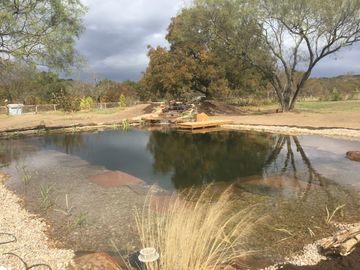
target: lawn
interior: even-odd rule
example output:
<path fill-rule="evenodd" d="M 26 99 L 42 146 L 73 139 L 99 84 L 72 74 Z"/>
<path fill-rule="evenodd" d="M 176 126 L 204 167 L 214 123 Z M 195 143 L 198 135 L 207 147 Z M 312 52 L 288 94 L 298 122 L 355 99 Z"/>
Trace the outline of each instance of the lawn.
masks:
<path fill-rule="evenodd" d="M 337 112 L 354 111 L 360 111 L 360 100 L 351 100 L 347 101 L 329 101 L 307 102 L 298 102 L 296 105 L 296 111 L 304 112 L 321 113 Z"/>

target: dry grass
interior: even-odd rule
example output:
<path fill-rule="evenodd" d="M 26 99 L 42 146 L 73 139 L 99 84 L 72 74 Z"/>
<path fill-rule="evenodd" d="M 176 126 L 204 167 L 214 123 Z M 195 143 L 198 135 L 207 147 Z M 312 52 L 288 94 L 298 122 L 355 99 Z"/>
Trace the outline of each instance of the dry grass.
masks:
<path fill-rule="evenodd" d="M 248 254 L 244 249 L 242 244 L 251 230 L 254 221 L 252 211 L 248 209 L 240 211 L 234 208 L 234 204 L 230 201 L 230 194 L 228 190 L 222 193 L 219 198 L 209 198 L 209 190 L 207 189 L 199 195 L 198 192 L 192 191 L 177 196 L 173 195 L 171 202 L 168 206 L 167 210 L 159 209 L 159 211 L 154 210 L 151 206 L 145 206 L 143 211 L 138 211 L 136 218 L 139 235 L 143 247 L 154 247 L 160 252 L 160 259 L 157 265 L 147 265 L 147 269 L 152 270 L 203 270 L 220 269 L 240 257 L 243 257 Z"/>

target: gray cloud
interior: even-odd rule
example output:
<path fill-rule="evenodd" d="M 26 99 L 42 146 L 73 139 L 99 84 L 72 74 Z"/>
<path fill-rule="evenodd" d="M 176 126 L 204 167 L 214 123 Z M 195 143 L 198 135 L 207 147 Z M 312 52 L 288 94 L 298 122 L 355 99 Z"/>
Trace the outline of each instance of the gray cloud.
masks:
<path fill-rule="evenodd" d="M 360 44 L 356 44 L 351 47 L 344 48 L 334 55 L 322 60 L 314 69 L 313 76 L 329 77 L 341 75 L 350 73 L 351 74 L 360 74 Z"/>
<path fill-rule="evenodd" d="M 77 48 L 80 53 L 86 57 L 88 62 L 81 74 L 74 74 L 74 77 L 84 79 L 89 81 L 95 78 L 100 79 L 107 78 L 115 80 L 124 80 L 128 79 L 137 80 L 145 69 L 148 63 L 147 52 L 147 45 L 158 46 L 168 46 L 165 37 L 167 28 L 170 22 L 171 17 L 175 16 L 186 1 L 183 0 L 85 0 L 83 2 L 89 7 L 89 11 L 84 20 L 86 29 L 77 44 Z M 314 71 L 313 76 L 334 76 L 350 72 L 360 74 L 360 45 L 356 45 L 351 50 L 345 49 L 336 55 L 337 61 L 332 58 L 325 59 L 318 65 Z"/>
<path fill-rule="evenodd" d="M 148 64 L 147 51 L 147 45 L 158 46 L 168 46 L 165 37 L 167 28 L 170 22 L 171 17 L 175 16 L 182 5 L 182 0 L 139 0 L 135 1 L 129 0 L 85 0 L 84 3 L 89 7 L 89 11 L 84 20 L 86 29 L 77 44 L 77 49 L 87 60 L 87 65 L 81 74 L 75 74 L 74 77 L 79 77 L 86 80 L 91 80 L 95 77 L 98 79 L 107 78 L 115 80 L 121 80 L 130 79 L 137 80 Z"/>

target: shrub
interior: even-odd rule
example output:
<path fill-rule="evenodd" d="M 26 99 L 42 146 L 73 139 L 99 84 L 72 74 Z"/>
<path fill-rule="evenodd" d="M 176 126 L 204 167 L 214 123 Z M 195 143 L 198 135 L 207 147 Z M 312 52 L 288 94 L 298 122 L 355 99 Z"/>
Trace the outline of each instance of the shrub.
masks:
<path fill-rule="evenodd" d="M 126 98 L 122 93 L 119 98 L 119 102 L 117 103 L 119 103 L 119 107 L 122 108 L 126 107 L 127 106 L 126 99 Z"/>
<path fill-rule="evenodd" d="M 343 100 L 343 98 L 340 93 L 335 87 L 331 92 L 331 101 L 339 101 Z"/>
<path fill-rule="evenodd" d="M 92 98 L 88 96 L 89 97 L 85 97 L 81 98 L 80 103 L 80 109 L 83 110 L 91 110 L 92 106 L 93 106 L 94 102 Z"/>
<path fill-rule="evenodd" d="M 62 87 L 58 92 L 54 93 L 52 93 L 52 102 L 59 105 L 59 109 L 60 109 L 67 112 L 79 111 L 80 109 L 80 101 L 78 97 L 76 97 L 69 95 Z"/>

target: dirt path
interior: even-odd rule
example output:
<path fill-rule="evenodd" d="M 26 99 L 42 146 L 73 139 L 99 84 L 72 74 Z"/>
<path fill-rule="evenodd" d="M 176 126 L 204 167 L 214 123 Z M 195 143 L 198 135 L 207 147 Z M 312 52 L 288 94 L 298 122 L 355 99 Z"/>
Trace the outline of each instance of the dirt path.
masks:
<path fill-rule="evenodd" d="M 257 115 L 247 115 L 225 116 L 214 116 L 210 118 L 220 120 L 226 119 L 229 120 L 233 120 L 235 124 L 252 125 L 264 125 L 298 127 L 323 128 L 335 128 L 360 129 L 360 111 L 343 111 L 345 112 L 323 113 L 314 113 L 306 112 L 296 113 L 292 112 L 284 113 L 273 113 Z"/>
<path fill-rule="evenodd" d="M 350 111 L 352 112 L 316 113 L 305 112 L 297 113 L 272 113 L 257 115 L 241 115 L 231 116 L 227 115 L 219 116 L 212 116 L 211 119 L 216 120 L 232 120 L 234 124 L 224 126 L 225 128 L 249 131 L 254 131 L 276 133 L 288 135 L 317 135 L 349 139 L 360 140 L 360 111 Z"/>
<path fill-rule="evenodd" d="M 41 125 L 46 125 L 47 127 L 58 126 L 70 126 L 76 124 L 86 124 L 90 123 L 99 124 L 107 124 L 118 123 L 122 120 L 140 116 L 147 113 L 146 108 L 150 105 L 146 104 L 139 104 L 141 105 L 136 105 L 115 113 L 107 114 L 99 112 L 77 113 L 63 113 L 61 112 L 57 113 L 35 114 L 29 114 L 18 116 L 8 116 L 4 115 L 0 116 L 0 132 L 7 131 L 5 130 L 35 127 Z"/>

